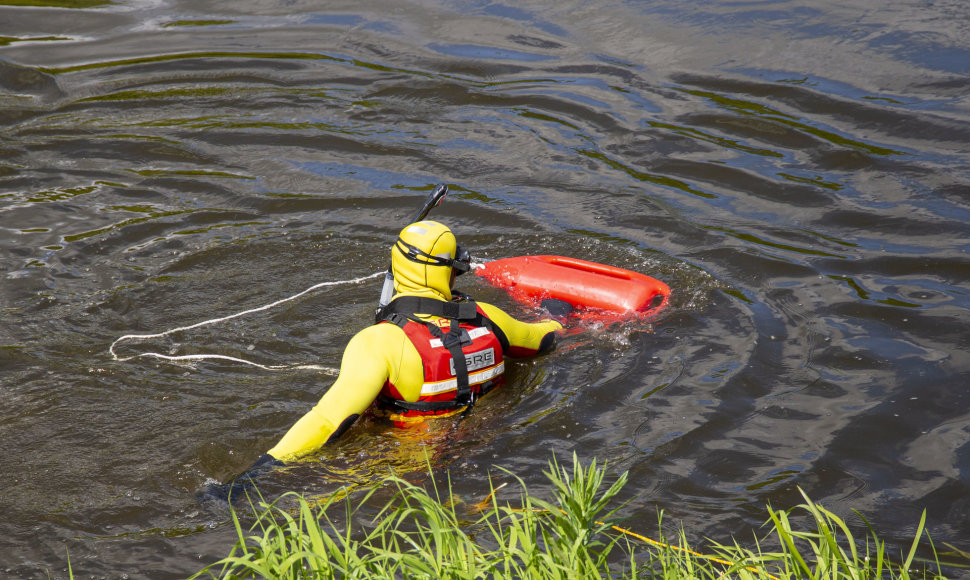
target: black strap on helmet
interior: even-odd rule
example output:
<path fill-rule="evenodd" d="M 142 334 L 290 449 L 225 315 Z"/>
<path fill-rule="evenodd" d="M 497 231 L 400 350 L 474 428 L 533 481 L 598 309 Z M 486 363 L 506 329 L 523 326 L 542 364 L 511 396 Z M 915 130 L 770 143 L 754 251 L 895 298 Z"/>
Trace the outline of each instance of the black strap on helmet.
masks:
<path fill-rule="evenodd" d="M 470 257 L 467 251 L 456 245 L 456 258 L 454 259 L 431 255 L 415 246 L 406 242 L 399 237 L 395 244 L 395 248 L 399 251 L 409 260 L 413 262 L 426 265 L 441 266 L 449 266 L 461 273 L 469 271 L 470 267 Z"/>

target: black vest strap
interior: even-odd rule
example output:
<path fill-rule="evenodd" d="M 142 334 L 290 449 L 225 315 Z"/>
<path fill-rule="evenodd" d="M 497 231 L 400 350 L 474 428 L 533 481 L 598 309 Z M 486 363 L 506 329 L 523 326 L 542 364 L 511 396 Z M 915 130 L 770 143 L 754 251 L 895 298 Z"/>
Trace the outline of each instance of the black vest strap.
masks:
<path fill-rule="evenodd" d="M 448 349 L 452 356 L 454 363 L 457 383 L 456 396 L 456 402 L 460 406 L 471 406 L 474 402 L 472 393 L 470 389 L 466 358 L 462 348 L 461 329 L 456 320 L 452 320 L 448 334 L 443 333 L 437 325 L 425 323 L 436 337 L 441 339 L 444 347 Z"/>
<path fill-rule="evenodd" d="M 473 320 L 478 316 L 477 307 L 474 301 L 460 302 L 449 302 L 425 297 L 403 296 L 393 300 L 383 311 L 385 318 L 391 314 L 397 313 L 405 315 L 410 315 L 418 313 L 442 317 L 454 320 L 467 321 Z"/>

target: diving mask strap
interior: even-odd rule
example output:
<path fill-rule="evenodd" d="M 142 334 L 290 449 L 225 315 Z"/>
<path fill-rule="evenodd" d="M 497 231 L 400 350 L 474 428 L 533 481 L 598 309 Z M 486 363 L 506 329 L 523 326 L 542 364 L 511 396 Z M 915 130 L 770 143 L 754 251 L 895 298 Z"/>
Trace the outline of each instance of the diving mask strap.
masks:
<path fill-rule="evenodd" d="M 466 272 L 470 269 L 470 265 L 464 261 L 460 260 L 431 255 L 413 245 L 406 242 L 402 239 L 398 238 L 395 244 L 395 248 L 399 251 L 409 260 L 419 264 L 437 266 L 447 266 L 452 267 L 462 273 Z M 456 256 L 460 253 L 456 247 Z"/>

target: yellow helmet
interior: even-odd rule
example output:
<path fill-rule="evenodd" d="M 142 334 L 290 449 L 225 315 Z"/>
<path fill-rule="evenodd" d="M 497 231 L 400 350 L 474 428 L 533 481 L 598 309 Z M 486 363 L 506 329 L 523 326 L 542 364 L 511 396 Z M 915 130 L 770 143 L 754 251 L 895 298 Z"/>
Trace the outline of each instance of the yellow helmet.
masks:
<path fill-rule="evenodd" d="M 432 221 L 420 221 L 403 228 L 392 250 L 391 265 L 394 281 L 394 289 L 397 294 L 425 295 L 432 294 L 445 300 L 451 300 L 452 274 L 460 274 L 469 270 L 469 254 L 459 246 L 452 232 L 445 225 Z"/>

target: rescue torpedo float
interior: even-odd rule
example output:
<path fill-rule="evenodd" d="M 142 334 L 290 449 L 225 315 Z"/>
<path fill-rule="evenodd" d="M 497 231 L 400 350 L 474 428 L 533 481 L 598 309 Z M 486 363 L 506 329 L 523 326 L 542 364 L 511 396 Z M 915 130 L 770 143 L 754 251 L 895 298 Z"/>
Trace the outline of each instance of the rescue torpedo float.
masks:
<path fill-rule="evenodd" d="M 514 300 L 529 306 L 538 306 L 542 299 L 553 298 L 566 301 L 578 309 L 580 314 L 633 315 L 647 316 L 657 313 L 667 304 L 671 289 L 664 283 L 644 274 L 616 267 L 569 257 L 549 255 L 538 255 L 507 258 L 488 262 L 476 269 L 476 274 L 495 286 L 505 289 Z"/>

